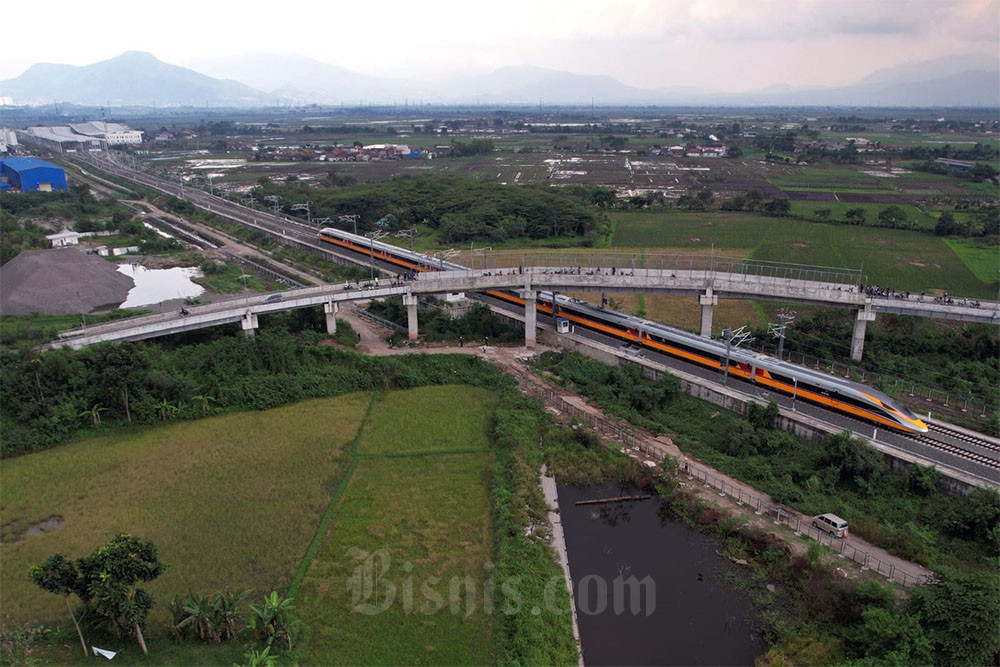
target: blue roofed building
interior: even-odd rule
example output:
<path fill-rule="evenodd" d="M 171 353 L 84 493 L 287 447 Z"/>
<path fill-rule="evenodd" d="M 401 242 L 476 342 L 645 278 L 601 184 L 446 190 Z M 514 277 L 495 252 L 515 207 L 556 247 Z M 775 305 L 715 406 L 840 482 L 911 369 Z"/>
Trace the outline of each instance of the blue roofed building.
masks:
<path fill-rule="evenodd" d="M 31 157 L 15 157 L 0 160 L 0 175 L 7 185 L 9 189 L 22 192 L 66 191 L 67 187 L 65 173 L 63 168 L 40 159 Z"/>

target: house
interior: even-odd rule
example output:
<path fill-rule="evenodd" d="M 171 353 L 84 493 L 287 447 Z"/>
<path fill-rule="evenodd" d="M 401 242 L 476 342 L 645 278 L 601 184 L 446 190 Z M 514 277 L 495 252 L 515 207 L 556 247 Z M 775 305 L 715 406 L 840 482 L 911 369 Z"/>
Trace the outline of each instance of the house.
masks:
<path fill-rule="evenodd" d="M 46 235 L 46 239 L 50 241 L 53 248 L 70 246 L 79 244 L 80 233 L 70 230 L 63 229 L 59 232 L 51 235 Z"/>

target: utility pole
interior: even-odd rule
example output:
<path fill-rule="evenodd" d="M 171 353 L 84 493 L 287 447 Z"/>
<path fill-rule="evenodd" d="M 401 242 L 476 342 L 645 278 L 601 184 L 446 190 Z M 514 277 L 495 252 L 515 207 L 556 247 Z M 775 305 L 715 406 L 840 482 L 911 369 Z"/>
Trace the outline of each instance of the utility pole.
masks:
<path fill-rule="evenodd" d="M 312 224 L 311 211 L 311 201 L 307 200 L 305 203 L 297 204 L 292 206 L 290 210 L 294 212 L 304 210 L 307 215 L 307 222 L 310 226 Z"/>
<path fill-rule="evenodd" d="M 777 356 L 779 360 L 783 358 L 783 351 L 787 326 L 795 319 L 796 313 L 797 312 L 783 309 L 777 312 L 780 323 L 768 323 L 768 334 L 775 338 L 778 338 L 778 343 Z"/>
<path fill-rule="evenodd" d="M 410 228 L 397 231 L 396 234 L 397 237 L 408 237 L 410 240 L 410 252 L 414 251 L 414 242 L 415 228 Z"/>
<path fill-rule="evenodd" d="M 353 225 L 353 233 L 357 236 L 357 223 L 360 216 L 356 214 L 352 214 L 348 215 L 339 215 L 338 217 L 339 221 L 346 224 L 351 222 Z"/>
<path fill-rule="evenodd" d="M 265 196 L 264 199 L 271 203 L 271 207 L 273 211 L 274 216 L 278 217 L 280 213 L 281 207 L 280 203 L 281 197 L 277 195 L 272 195 L 270 196 Z"/>
<path fill-rule="evenodd" d="M 726 359 L 724 373 L 724 385 L 728 384 L 729 371 L 731 350 L 734 346 L 738 348 L 741 344 L 754 340 L 752 336 L 746 329 L 746 325 L 734 330 L 728 326 L 723 332 L 723 336 L 726 342 Z"/>

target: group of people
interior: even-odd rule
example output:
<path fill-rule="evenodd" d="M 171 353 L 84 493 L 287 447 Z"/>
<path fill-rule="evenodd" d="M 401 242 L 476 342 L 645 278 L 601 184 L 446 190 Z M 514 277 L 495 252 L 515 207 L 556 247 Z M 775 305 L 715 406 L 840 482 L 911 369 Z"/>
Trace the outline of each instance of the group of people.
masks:
<path fill-rule="evenodd" d="M 897 291 L 890 288 L 885 288 L 877 286 L 869 286 L 863 289 L 866 296 L 875 297 L 906 299 L 915 298 L 922 302 L 926 295 L 925 291 L 921 291 L 919 295 L 906 291 Z M 938 295 L 933 298 L 934 303 L 966 307 L 979 308 L 982 304 L 977 300 L 962 298 L 957 300 L 953 298 L 946 292 L 942 295 Z"/>

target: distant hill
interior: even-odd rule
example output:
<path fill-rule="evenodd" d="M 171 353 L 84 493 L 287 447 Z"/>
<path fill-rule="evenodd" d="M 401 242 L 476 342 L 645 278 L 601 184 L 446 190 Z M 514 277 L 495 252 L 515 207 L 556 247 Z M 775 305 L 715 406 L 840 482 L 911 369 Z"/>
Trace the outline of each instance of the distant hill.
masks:
<path fill-rule="evenodd" d="M 382 103 L 415 94 L 418 87 L 409 82 L 361 74 L 341 67 L 324 63 L 307 57 L 268 53 L 253 53 L 236 56 L 197 61 L 197 70 L 216 77 L 238 80 L 258 90 L 266 91 L 274 97 L 285 97 L 299 102 L 332 103 L 357 103 L 361 100 Z"/>
<path fill-rule="evenodd" d="M 149 53 L 128 51 L 118 57 L 84 66 L 77 66 L 43 63 L 34 65 L 18 77 L 0 82 L 0 96 L 9 95 L 19 104 L 39 104 L 57 101 L 88 105 L 102 106 L 110 102 L 114 105 L 150 105 L 171 106 L 186 105 L 209 106 L 258 106 L 268 102 L 267 95 L 236 81 L 215 79 L 191 70 L 162 62 Z"/>
<path fill-rule="evenodd" d="M 224 78 L 215 78 L 199 72 L 161 62 L 148 53 L 126 52 L 117 58 L 81 67 L 42 63 L 33 66 L 19 77 L 0 82 L 0 96 L 11 95 L 17 104 L 61 102 L 101 106 L 109 101 L 114 105 L 205 106 L 267 106 L 280 103 L 365 104 L 403 104 L 405 100 L 453 104 L 590 105 L 702 105 L 841 106 L 1000 106 L 1000 59 L 986 54 L 954 55 L 877 70 L 855 84 L 840 87 L 775 85 L 738 94 L 692 87 L 666 86 L 654 89 L 636 88 L 609 76 L 581 74 L 528 65 L 504 67 L 487 74 L 432 82 L 375 77 L 299 56 L 260 53 L 202 62 L 199 67 Z"/>

